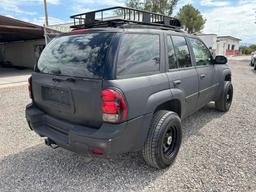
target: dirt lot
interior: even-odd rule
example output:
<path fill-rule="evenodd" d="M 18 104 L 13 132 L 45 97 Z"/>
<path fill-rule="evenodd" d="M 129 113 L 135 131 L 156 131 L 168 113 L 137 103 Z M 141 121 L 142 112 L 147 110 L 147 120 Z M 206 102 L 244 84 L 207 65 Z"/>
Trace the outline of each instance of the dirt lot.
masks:
<path fill-rule="evenodd" d="M 11 191 L 100 191 L 208 191 L 256 191 L 256 74 L 248 65 L 249 61 L 241 61 L 237 60 L 229 62 L 233 73 L 233 81 L 235 92 L 233 105 L 230 112 L 225 114 L 216 112 L 211 104 L 185 120 L 183 124 L 184 140 L 176 162 L 172 167 L 166 170 L 158 171 L 146 166 L 138 152 L 119 156 L 114 159 L 94 159 L 83 157 L 63 149 L 53 150 L 43 144 L 43 140 L 29 130 L 24 118 L 24 108 L 29 101 L 26 86 L 13 87 L 0 89 L 0 192 Z"/>

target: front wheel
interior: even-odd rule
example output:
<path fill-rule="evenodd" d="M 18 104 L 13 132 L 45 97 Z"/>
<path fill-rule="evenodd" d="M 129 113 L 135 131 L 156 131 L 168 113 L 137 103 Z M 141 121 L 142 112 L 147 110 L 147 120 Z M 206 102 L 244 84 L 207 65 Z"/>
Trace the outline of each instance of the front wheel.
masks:
<path fill-rule="evenodd" d="M 161 110 L 154 114 L 152 122 L 149 133 L 143 148 L 143 155 L 144 159 L 148 165 L 160 169 L 166 168 L 171 165 L 174 161 L 178 153 L 181 143 L 182 138 L 181 121 L 179 117 L 176 113 L 169 111 Z"/>
<path fill-rule="evenodd" d="M 220 96 L 219 100 L 215 101 L 215 105 L 217 110 L 224 112 L 230 111 L 228 110 L 230 109 L 233 99 L 233 86 L 231 82 L 230 81 L 226 81 L 228 82 L 225 82 L 224 89 L 222 92 L 221 96 Z"/>

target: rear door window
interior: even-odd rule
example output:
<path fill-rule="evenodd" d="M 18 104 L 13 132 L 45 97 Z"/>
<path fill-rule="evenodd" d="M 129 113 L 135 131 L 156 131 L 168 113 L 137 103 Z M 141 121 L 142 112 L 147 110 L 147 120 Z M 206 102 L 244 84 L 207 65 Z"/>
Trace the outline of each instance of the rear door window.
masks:
<path fill-rule="evenodd" d="M 185 38 L 180 36 L 172 36 L 173 41 L 176 55 L 178 60 L 179 67 L 182 68 L 192 67 L 192 63 L 190 54 L 187 43 Z"/>
<path fill-rule="evenodd" d="M 212 57 L 210 52 L 203 42 L 200 40 L 192 38 L 188 39 L 190 40 L 193 50 L 195 57 L 197 67 L 198 66 L 202 66 L 211 64 Z"/>
<path fill-rule="evenodd" d="M 171 37 L 172 36 L 167 36 L 167 41 L 168 55 L 168 59 L 169 69 L 173 69 L 178 68 L 177 61 L 177 57 L 176 59 L 173 43 Z"/>
<path fill-rule="evenodd" d="M 117 76 L 137 75 L 142 74 L 160 72 L 160 36 L 157 34 L 124 34 L 122 38 L 120 46 L 118 55 L 117 68 Z"/>
<path fill-rule="evenodd" d="M 114 33 L 98 32 L 92 32 L 94 33 L 89 33 L 58 37 L 52 41 L 44 50 L 41 55 L 37 66 L 37 70 L 43 73 L 59 75 L 64 75 L 77 77 L 100 78 L 103 76 L 105 61 L 106 63 L 106 56 Z"/>

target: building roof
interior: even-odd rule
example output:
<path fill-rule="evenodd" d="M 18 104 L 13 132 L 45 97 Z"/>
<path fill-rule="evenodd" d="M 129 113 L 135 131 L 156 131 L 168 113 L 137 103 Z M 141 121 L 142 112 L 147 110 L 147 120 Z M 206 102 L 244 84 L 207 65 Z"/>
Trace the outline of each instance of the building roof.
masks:
<path fill-rule="evenodd" d="M 0 42 L 10 42 L 14 41 L 31 40 L 44 38 L 44 28 L 41 26 L 26 22 L 15 19 L 9 17 L 3 16 L 0 15 Z"/>
<path fill-rule="evenodd" d="M 219 36 L 216 38 L 221 39 L 229 39 L 237 41 L 243 41 L 240 39 L 235 37 L 229 36 Z"/>

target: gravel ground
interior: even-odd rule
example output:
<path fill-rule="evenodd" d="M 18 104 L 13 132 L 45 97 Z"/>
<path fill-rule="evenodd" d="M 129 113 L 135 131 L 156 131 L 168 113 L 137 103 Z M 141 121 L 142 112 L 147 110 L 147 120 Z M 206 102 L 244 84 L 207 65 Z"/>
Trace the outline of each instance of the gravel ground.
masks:
<path fill-rule="evenodd" d="M 230 112 L 224 114 L 215 111 L 211 104 L 183 121 L 184 136 L 183 143 L 175 164 L 168 169 L 159 171 L 146 166 L 139 153 L 132 153 L 119 156 L 114 159 L 93 159 L 81 156 L 63 149 L 54 150 L 44 145 L 42 140 L 34 133 L 29 130 L 24 118 L 24 107 L 29 101 L 25 86 L 0 89 L 0 192 L 11 191 L 75 191 L 161 191 L 233 191 L 256 191 L 256 78 L 256 74 L 248 65 L 249 61 L 233 61 L 231 66 L 233 74 L 233 82 L 235 90 L 234 102 Z"/>

